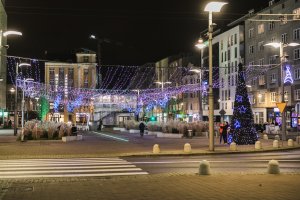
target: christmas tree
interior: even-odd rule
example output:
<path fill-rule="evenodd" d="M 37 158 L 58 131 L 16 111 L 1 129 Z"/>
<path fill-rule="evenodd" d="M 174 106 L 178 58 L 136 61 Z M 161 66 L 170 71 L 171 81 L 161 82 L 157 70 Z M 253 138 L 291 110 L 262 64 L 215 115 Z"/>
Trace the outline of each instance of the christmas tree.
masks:
<path fill-rule="evenodd" d="M 245 75 L 242 64 L 240 62 L 239 66 L 238 79 L 238 83 L 236 89 L 234 106 L 233 115 L 230 126 L 230 132 L 228 138 L 228 143 L 235 142 L 235 143 L 240 145 L 249 144 L 254 144 L 257 140 L 258 138 L 256 129 L 254 123 L 253 115 L 249 100 L 246 86 L 245 81 Z"/>

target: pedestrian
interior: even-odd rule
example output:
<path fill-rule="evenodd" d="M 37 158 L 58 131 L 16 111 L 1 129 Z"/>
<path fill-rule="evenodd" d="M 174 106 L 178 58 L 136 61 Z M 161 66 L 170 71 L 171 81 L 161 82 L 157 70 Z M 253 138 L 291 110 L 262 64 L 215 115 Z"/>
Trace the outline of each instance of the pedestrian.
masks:
<path fill-rule="evenodd" d="M 8 128 L 12 128 L 12 121 L 10 119 L 8 123 Z"/>
<path fill-rule="evenodd" d="M 100 119 L 99 122 L 98 130 L 101 131 L 102 127 L 102 119 Z"/>
<path fill-rule="evenodd" d="M 229 125 L 227 121 L 225 121 L 225 123 L 223 127 L 222 135 L 224 143 L 225 145 L 227 142 L 227 130 L 229 127 Z"/>
<path fill-rule="evenodd" d="M 142 138 L 144 134 L 145 126 L 144 122 L 141 122 L 141 123 L 139 124 L 140 134 Z"/>
<path fill-rule="evenodd" d="M 219 127 L 220 141 L 220 145 L 222 142 L 222 134 L 224 126 L 224 124 L 222 123 L 220 123 Z"/>

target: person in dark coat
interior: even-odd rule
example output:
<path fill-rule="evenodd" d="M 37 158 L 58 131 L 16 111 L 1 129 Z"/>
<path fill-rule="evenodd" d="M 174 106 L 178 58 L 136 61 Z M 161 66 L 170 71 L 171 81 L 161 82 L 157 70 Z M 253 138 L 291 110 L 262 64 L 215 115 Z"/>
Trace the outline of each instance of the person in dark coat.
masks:
<path fill-rule="evenodd" d="M 145 128 L 146 127 L 144 123 L 142 121 L 139 125 L 140 133 L 141 137 L 143 137 Z"/>
<path fill-rule="evenodd" d="M 102 123 L 103 125 L 102 120 L 101 118 L 99 121 L 99 123 L 98 130 L 101 131 L 102 127 Z"/>
<path fill-rule="evenodd" d="M 229 127 L 228 121 L 227 123 L 226 121 L 223 127 L 222 135 L 224 143 L 225 145 L 227 142 L 227 130 Z"/>

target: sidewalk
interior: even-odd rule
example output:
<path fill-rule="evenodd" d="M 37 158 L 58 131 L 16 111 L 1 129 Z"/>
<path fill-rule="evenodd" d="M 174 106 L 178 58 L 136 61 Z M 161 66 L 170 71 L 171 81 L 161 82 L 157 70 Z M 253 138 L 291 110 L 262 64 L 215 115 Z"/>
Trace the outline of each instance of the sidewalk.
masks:
<path fill-rule="evenodd" d="M 294 147 L 288 147 L 286 141 L 283 142 L 279 141 L 279 148 L 273 148 L 273 140 L 260 140 L 262 144 L 262 150 L 255 150 L 254 145 L 245 145 L 237 146 L 237 151 L 229 151 L 229 145 L 225 144 L 219 144 L 219 138 L 215 138 L 215 152 L 208 151 L 208 138 L 202 137 L 189 139 L 185 138 L 178 139 L 162 138 L 158 138 L 146 135 L 142 138 L 138 134 L 122 133 L 113 133 L 103 132 L 101 133 L 116 137 L 126 139 L 126 141 L 115 140 L 113 139 L 97 135 L 92 132 L 83 132 L 83 141 L 76 141 L 67 143 L 63 143 L 62 141 L 50 140 L 28 141 L 24 142 L 16 141 L 17 136 L 0 136 L 0 159 L 33 158 L 54 158 L 77 157 L 90 157 L 133 156 L 182 155 L 197 155 L 206 154 L 241 153 L 271 151 L 300 148 L 300 145 L 296 143 Z M 192 152 L 188 154 L 183 152 L 183 148 L 186 143 L 190 144 L 192 148 Z M 155 144 L 159 144 L 161 153 L 157 154 L 152 153 L 154 143 Z"/>
<path fill-rule="evenodd" d="M 231 200 L 235 199 L 246 200 L 262 199 L 265 200 L 298 200 L 300 196 L 299 184 L 300 182 L 300 174 L 282 174 L 278 175 L 260 174 L 233 174 L 229 175 L 215 174 L 207 176 L 200 176 L 193 174 L 188 175 L 174 174 L 169 174 L 165 175 L 157 175 L 132 177 L 96 178 L 43 179 L 23 180 L 14 180 L 8 181 L 0 180 L 0 200 L 6 200 L 25 199 L 36 200 L 45 199 L 43 200 L 54 199 L 59 200 L 70 199 L 83 200 L 87 199 L 120 200 L 132 199 L 143 200 L 188 200 L 203 199 L 210 200 L 214 199 Z"/>

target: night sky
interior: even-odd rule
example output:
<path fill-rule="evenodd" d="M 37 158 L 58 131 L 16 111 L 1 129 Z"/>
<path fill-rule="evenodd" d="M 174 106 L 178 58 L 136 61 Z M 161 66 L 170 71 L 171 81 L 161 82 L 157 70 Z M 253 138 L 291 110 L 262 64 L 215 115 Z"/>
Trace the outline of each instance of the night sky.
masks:
<path fill-rule="evenodd" d="M 81 47 L 96 50 L 96 42 L 88 38 L 90 33 L 96 34 L 101 38 L 105 38 L 109 39 L 109 43 L 104 43 L 102 47 L 102 63 L 106 65 L 110 64 L 139 65 L 150 62 L 154 62 L 165 57 L 176 54 L 186 52 L 196 52 L 194 45 L 203 30 L 207 29 L 208 19 L 208 14 L 202 10 L 209 1 L 195 0 L 94 0 L 77 1 L 71 0 L 6 0 L 6 9 L 8 17 L 8 29 L 16 29 L 23 32 L 23 37 L 15 38 L 11 38 L 8 42 L 10 46 L 7 54 L 18 56 L 45 59 L 45 51 L 49 53 L 67 54 Z M 269 0 L 229 0 L 227 5 L 223 7 L 221 14 L 215 14 L 213 22 L 217 24 L 217 28 L 221 28 L 233 20 L 237 19 L 245 14 L 251 9 L 259 10 L 267 6 Z"/>

